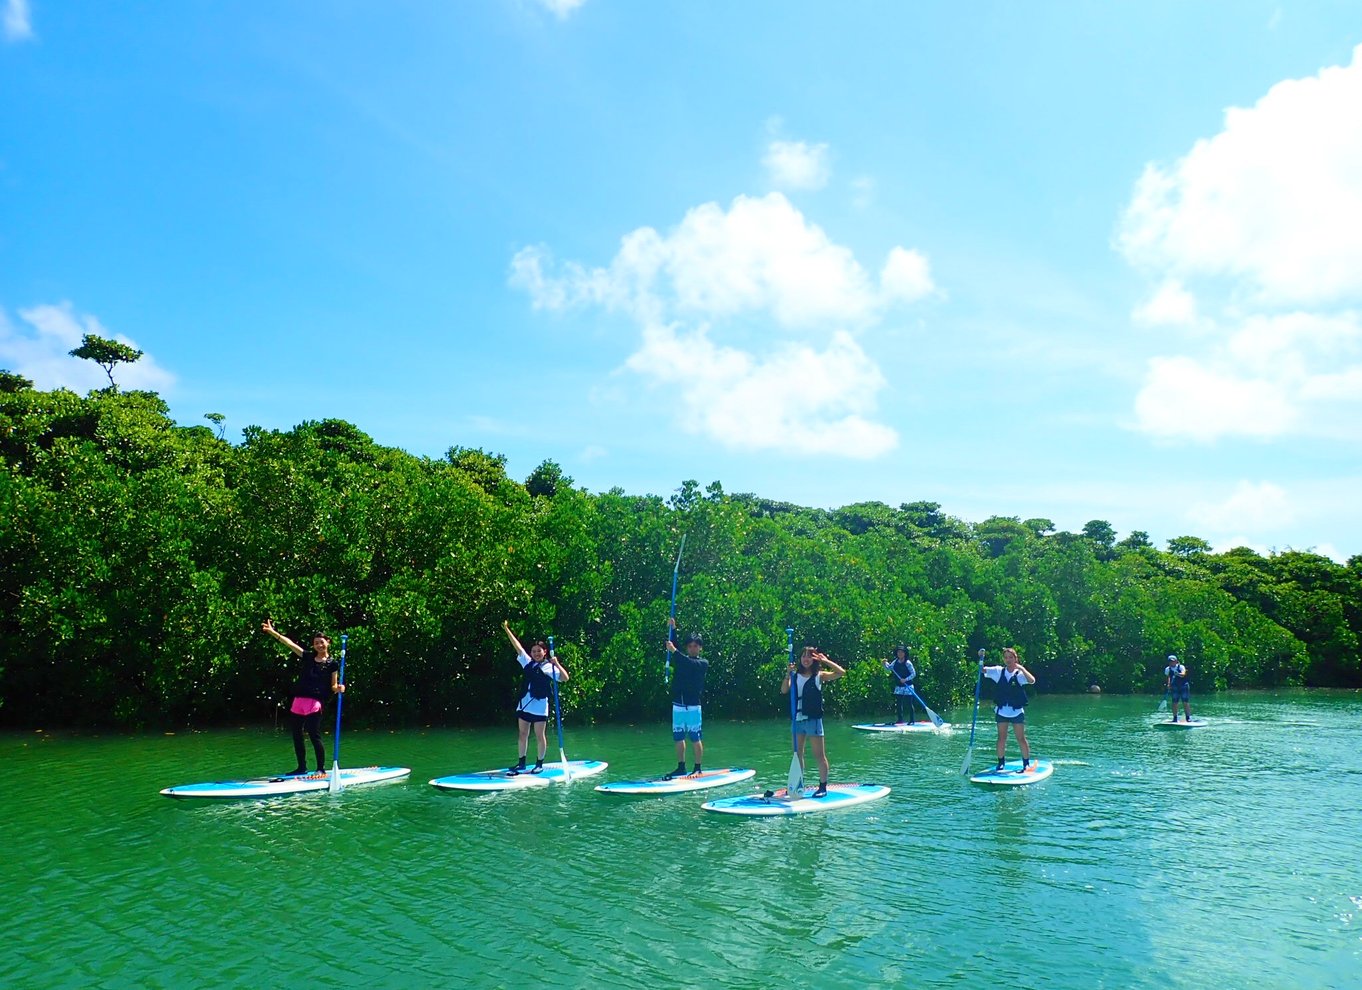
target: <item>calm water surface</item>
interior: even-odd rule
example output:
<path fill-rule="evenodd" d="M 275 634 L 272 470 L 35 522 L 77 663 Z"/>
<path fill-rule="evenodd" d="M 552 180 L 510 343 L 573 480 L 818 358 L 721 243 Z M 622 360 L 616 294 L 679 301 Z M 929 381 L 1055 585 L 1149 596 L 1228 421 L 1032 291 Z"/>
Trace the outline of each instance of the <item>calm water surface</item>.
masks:
<path fill-rule="evenodd" d="M 783 820 L 745 820 L 701 812 L 703 797 L 743 792 L 751 783 L 703 795 L 642 799 L 595 794 L 594 783 L 659 774 L 673 763 L 668 726 L 568 727 L 568 757 L 609 760 L 606 775 L 567 787 L 482 796 L 436 792 L 428 778 L 503 765 L 514 755 L 514 730 L 354 732 L 343 737 L 343 763 L 412 766 L 409 782 L 326 794 L 218 805 L 173 801 L 156 794 L 162 786 L 280 771 L 293 762 L 287 734 L 257 729 L 130 738 L 31 733 L 1 737 L 0 985 L 8 987 L 432 986 L 713 987 L 1362 988 L 1362 873 L 1357 811 L 1362 803 L 1361 696 L 1350 693 L 1283 692 L 1195 698 L 1211 727 L 1176 733 L 1151 729 L 1156 698 L 1040 697 L 1027 713 L 1034 752 L 1058 764 L 1049 781 L 1000 792 L 961 779 L 970 711 L 946 713 L 965 725 L 947 737 L 878 737 L 829 726 L 833 778 L 890 784 L 890 798 L 842 813 Z M 708 723 L 706 765 L 752 765 L 762 788 L 780 784 L 789 766 L 788 722 Z M 981 720 L 974 765 L 982 768 L 992 751 L 993 723 Z"/>

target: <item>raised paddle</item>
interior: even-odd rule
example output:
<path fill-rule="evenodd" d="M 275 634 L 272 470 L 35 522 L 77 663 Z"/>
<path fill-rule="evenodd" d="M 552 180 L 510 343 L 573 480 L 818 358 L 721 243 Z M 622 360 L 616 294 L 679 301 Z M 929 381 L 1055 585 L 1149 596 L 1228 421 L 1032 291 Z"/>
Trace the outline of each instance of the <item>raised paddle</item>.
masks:
<path fill-rule="evenodd" d="M 339 747 L 341 731 L 341 717 L 344 692 L 337 692 L 337 704 L 336 719 L 333 743 L 333 764 L 331 768 L 329 779 L 329 793 L 336 794 L 340 792 L 341 788 L 339 765 Z M 347 634 L 342 634 L 338 681 L 341 687 L 344 686 L 347 643 Z"/>
<path fill-rule="evenodd" d="M 556 654 L 554 648 L 554 636 L 548 636 L 549 654 L 555 669 L 551 681 L 553 693 L 557 731 L 560 753 L 560 759 L 564 774 L 564 783 L 571 783 L 571 771 L 565 754 L 558 687 Z"/>
<path fill-rule="evenodd" d="M 978 709 L 983 676 L 984 661 L 986 650 L 981 648 L 978 652 L 978 678 L 976 684 L 970 739 L 962 766 L 962 776 L 967 776 L 973 752 Z"/>
<path fill-rule="evenodd" d="M 671 594 L 670 617 L 668 632 L 668 639 L 671 640 L 672 632 L 676 611 L 677 586 L 679 574 L 679 568 L 687 535 L 683 533 L 674 568 Z M 670 676 L 670 650 L 664 650 L 664 682 L 669 684 Z"/>
<path fill-rule="evenodd" d="M 790 681 L 791 726 L 793 755 L 787 782 L 787 795 L 793 799 L 803 788 L 803 766 L 800 759 L 798 741 L 796 730 L 797 701 L 796 690 L 796 672 L 794 668 L 794 628 L 786 628 L 787 635 L 790 669 L 788 676 Z"/>
<path fill-rule="evenodd" d="M 936 728 L 941 728 L 944 723 L 943 719 L 927 705 L 916 691 L 914 687 L 910 684 L 908 687 L 909 692 L 921 705 Z"/>

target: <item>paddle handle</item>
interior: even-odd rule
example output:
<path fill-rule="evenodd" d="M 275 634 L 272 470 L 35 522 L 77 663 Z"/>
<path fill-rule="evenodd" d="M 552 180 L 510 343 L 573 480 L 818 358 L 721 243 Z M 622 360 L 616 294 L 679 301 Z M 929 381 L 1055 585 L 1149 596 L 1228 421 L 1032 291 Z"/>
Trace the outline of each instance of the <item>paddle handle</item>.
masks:
<path fill-rule="evenodd" d="M 338 765 L 341 732 L 342 712 L 344 692 L 339 690 L 336 697 L 337 701 L 335 728 L 333 739 L 333 764 Z M 345 670 L 348 634 L 341 634 L 341 647 L 338 680 L 339 685 L 343 688 L 345 681 Z"/>

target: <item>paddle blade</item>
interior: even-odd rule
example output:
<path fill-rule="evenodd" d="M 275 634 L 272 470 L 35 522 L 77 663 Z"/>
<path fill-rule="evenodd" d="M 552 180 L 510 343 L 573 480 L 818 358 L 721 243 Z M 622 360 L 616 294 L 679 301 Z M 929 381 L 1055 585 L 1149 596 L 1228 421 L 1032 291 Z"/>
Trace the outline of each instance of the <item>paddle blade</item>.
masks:
<path fill-rule="evenodd" d="M 972 759 L 973 743 L 971 742 L 968 747 L 962 764 L 961 773 L 962 776 L 968 776 L 970 764 Z"/>
<path fill-rule="evenodd" d="M 1161 700 L 1157 710 L 1160 713 L 1165 713 L 1168 709 L 1168 701 L 1169 697 L 1166 691 L 1165 694 Z"/>
<path fill-rule="evenodd" d="M 803 768 L 800 762 L 797 752 L 792 758 L 787 784 L 787 793 L 792 796 L 802 790 L 803 786 Z"/>
<path fill-rule="evenodd" d="M 329 777 L 329 793 L 336 794 L 340 792 L 342 788 L 338 763 L 333 762 Z"/>
<path fill-rule="evenodd" d="M 942 728 L 944 721 L 939 715 L 929 708 L 927 708 L 926 712 L 936 728 Z"/>
<path fill-rule="evenodd" d="M 564 750 L 560 748 L 560 759 L 564 773 L 565 783 L 570 783 L 572 779 L 570 766 L 566 758 Z"/>

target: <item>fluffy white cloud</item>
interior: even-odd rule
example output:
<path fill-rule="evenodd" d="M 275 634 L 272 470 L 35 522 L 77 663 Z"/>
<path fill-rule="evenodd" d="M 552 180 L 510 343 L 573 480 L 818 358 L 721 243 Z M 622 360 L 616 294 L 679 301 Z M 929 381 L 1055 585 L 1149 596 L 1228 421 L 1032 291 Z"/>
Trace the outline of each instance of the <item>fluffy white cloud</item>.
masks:
<path fill-rule="evenodd" d="M 679 333 L 674 327 L 647 327 L 642 348 L 628 359 L 627 367 L 662 384 L 674 385 L 683 409 L 681 426 L 689 432 L 711 436 L 729 448 L 741 450 L 777 450 L 800 454 L 828 454 L 857 458 L 872 458 L 892 450 L 899 442 L 895 431 L 866 417 L 874 412 L 876 394 L 886 385 L 882 373 L 846 330 L 835 332 L 827 349 L 820 351 L 804 345 L 786 344 L 764 360 L 742 350 L 714 344 L 705 329 Z"/>
<path fill-rule="evenodd" d="M 1220 133 L 1199 141 L 1173 166 L 1149 165 L 1136 186 L 1116 238 L 1127 259 L 1159 279 L 1159 288 L 1132 316 L 1136 323 L 1192 330 L 1183 354 L 1153 358 L 1135 404 L 1138 427 L 1159 436 L 1207 441 L 1231 435 L 1271 438 L 1297 433 L 1356 437 L 1356 429 L 1340 425 L 1357 422 L 1362 393 L 1354 387 L 1362 375 L 1362 326 L 1355 308 L 1362 295 L 1362 48 L 1356 48 L 1349 66 L 1326 68 L 1313 77 L 1277 83 L 1251 108 L 1228 110 Z"/>
<path fill-rule="evenodd" d="M 1155 357 L 1149 363 L 1147 378 L 1135 401 L 1135 411 L 1139 429 L 1162 438 L 1187 438 L 1206 442 L 1223 435 L 1239 435 L 1266 439 L 1280 436 L 1296 426 L 1297 413 L 1283 387 L 1274 381 L 1241 377 L 1216 370 L 1188 357 Z"/>
<path fill-rule="evenodd" d="M 620 251 L 607 268 L 588 269 L 570 261 L 557 276 L 545 273 L 553 258 L 542 246 L 523 249 L 512 260 L 511 284 L 528 292 L 536 307 L 555 309 L 581 304 L 595 304 L 630 312 L 645 322 L 665 322 L 663 313 L 711 320 L 758 312 L 768 313 L 784 328 L 823 326 L 832 323 L 863 324 L 879 318 L 887 305 L 934 292 L 926 257 L 899 246 L 890 251 L 878 286 L 847 247 L 833 243 L 819 226 L 812 223 L 779 192 L 758 198 L 738 196 L 727 211 L 715 202 L 692 208 L 674 230 L 664 236 L 651 227 L 636 230 L 622 238 Z"/>
<path fill-rule="evenodd" d="M 0 365 L 31 379 L 39 389 L 64 387 L 81 392 L 108 386 L 108 379 L 103 370 L 92 362 L 70 356 L 69 351 L 80 346 L 84 334 L 88 333 L 115 340 L 136 348 L 135 342 L 123 335 L 111 333 L 93 316 L 77 316 L 68 302 L 57 305 L 42 305 L 20 310 L 18 314 L 23 325 L 15 326 L 0 309 Z M 163 391 L 175 383 L 174 375 L 159 366 L 151 356 L 144 354 L 136 363 L 118 366 L 113 375 L 121 388 Z"/>
<path fill-rule="evenodd" d="M 34 37 L 28 0 L 7 0 L 3 13 L 0 18 L 6 40 L 14 42 L 29 40 Z"/>
<path fill-rule="evenodd" d="M 1221 133 L 1197 142 L 1188 154 L 1170 167 L 1150 163 L 1139 181 L 1117 238 L 1127 258 L 1142 266 L 1186 276 L 1230 276 L 1241 280 L 1259 299 L 1276 304 L 1321 304 L 1356 298 L 1362 293 L 1362 46 L 1358 47 L 1349 66 L 1326 68 L 1314 77 L 1279 82 L 1252 108 L 1230 108 Z"/>
<path fill-rule="evenodd" d="M 810 144 L 802 141 L 790 141 L 777 139 L 770 142 L 763 160 L 770 180 L 777 188 L 797 190 L 817 190 L 825 187 L 831 176 L 830 152 L 827 143 Z"/>
<path fill-rule="evenodd" d="M 1270 531 L 1293 521 L 1295 516 L 1291 501 L 1284 489 L 1270 482 L 1253 482 L 1241 480 L 1230 495 L 1220 502 L 1200 502 L 1188 508 L 1187 517 L 1192 523 L 1220 533 L 1242 531 L 1259 532 Z"/>
<path fill-rule="evenodd" d="M 936 292 L 925 255 L 899 246 L 891 250 L 876 281 L 846 246 L 837 244 L 778 192 L 761 197 L 738 196 L 727 210 L 714 202 L 695 207 L 666 235 L 648 226 L 627 234 L 609 266 L 589 268 L 574 262 L 559 265 L 545 247 L 524 248 L 511 260 L 510 284 L 527 292 L 536 308 L 560 310 L 576 306 L 597 306 L 630 316 L 643 334 L 641 348 L 625 363 L 629 369 L 662 384 L 686 380 L 684 428 L 714 437 L 726 446 L 873 458 L 898 444 L 894 431 L 870 418 L 885 379 L 851 334 L 881 319 L 889 308 Z M 833 333 L 825 348 L 790 336 L 823 338 Z M 742 347 L 721 340 L 726 333 L 742 336 Z"/>
<path fill-rule="evenodd" d="M 1136 323 L 1147 325 L 1192 325 L 1196 323 L 1198 310 L 1195 297 L 1176 279 L 1171 279 L 1162 283 L 1150 299 L 1135 310 L 1133 317 Z"/>

